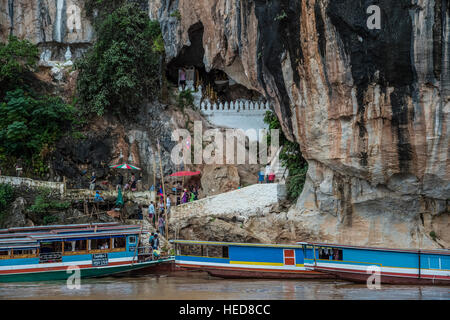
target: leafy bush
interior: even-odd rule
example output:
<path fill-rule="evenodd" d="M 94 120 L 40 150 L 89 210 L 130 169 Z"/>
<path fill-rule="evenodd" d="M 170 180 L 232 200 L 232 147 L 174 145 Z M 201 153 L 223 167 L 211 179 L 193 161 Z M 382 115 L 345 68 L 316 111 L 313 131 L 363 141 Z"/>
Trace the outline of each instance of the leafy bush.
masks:
<path fill-rule="evenodd" d="M 36 197 L 33 205 L 31 205 L 28 209 L 30 212 L 36 215 L 36 218 L 40 219 L 44 225 L 51 224 L 57 222 L 58 218 L 57 214 L 50 212 L 53 211 L 58 211 L 68 209 L 71 205 L 71 203 L 66 201 L 61 201 L 52 199 L 51 195 L 50 190 L 46 189 L 42 189 Z"/>
<path fill-rule="evenodd" d="M 14 190 L 10 185 L 4 184 L 0 184 L 0 213 L 1 213 L 6 209 L 9 204 L 13 202 L 14 198 Z"/>
<path fill-rule="evenodd" d="M 181 91 L 178 95 L 177 102 L 179 107 L 183 110 L 184 110 L 184 108 L 189 106 L 193 106 L 194 98 L 190 89 L 189 89 Z"/>
<path fill-rule="evenodd" d="M 298 143 L 289 141 L 281 130 L 281 125 L 276 115 L 271 111 L 267 111 L 264 118 L 264 122 L 268 124 L 270 129 L 280 129 L 279 144 L 282 148 L 280 155 L 280 160 L 283 166 L 287 168 L 289 172 L 286 183 L 288 199 L 293 200 L 297 199 L 300 195 L 303 189 L 306 178 L 306 176 L 308 165 L 306 161 L 303 157 Z M 270 144 L 270 133 L 268 139 L 268 144 Z"/>
<path fill-rule="evenodd" d="M 8 38 L 8 43 L 0 43 L 0 99 L 3 97 L 7 90 L 11 90 L 23 84 L 24 82 L 24 74 L 28 71 L 32 71 L 36 66 L 38 59 L 38 47 L 26 40 L 18 40 L 16 37 L 12 36 Z"/>
<path fill-rule="evenodd" d="M 162 36 L 158 22 L 149 20 L 148 15 L 134 3 L 125 3 L 119 7 L 101 14 L 95 25 L 98 40 L 85 56 L 76 63 L 76 68 L 80 71 L 78 76 L 77 87 L 80 108 L 85 114 L 94 113 L 101 115 L 107 110 L 117 113 L 125 112 L 132 113 L 143 100 L 155 98 L 159 91 L 160 55 L 163 51 Z M 93 6 L 97 5 L 103 1 L 97 1 Z"/>
<path fill-rule="evenodd" d="M 58 139 L 67 131 L 71 128 L 75 113 L 73 107 L 64 103 L 59 97 L 53 97 L 47 96 L 43 97 L 32 94 L 21 89 L 16 89 L 7 93 L 3 102 L 0 101 L 0 154 L 2 154 L 4 159 L 8 159 L 11 161 L 15 158 L 21 157 L 25 161 L 25 165 L 34 167 L 36 174 L 42 174 L 46 172 L 47 168 L 44 164 L 44 159 L 50 152 L 53 144 Z"/>
<path fill-rule="evenodd" d="M 36 196 L 34 204 L 30 206 L 29 210 L 34 213 L 39 214 L 44 214 L 48 212 L 50 210 L 61 210 L 68 209 L 70 206 L 70 202 L 63 202 L 49 199 L 49 196 L 44 194 L 43 194 Z"/>
<path fill-rule="evenodd" d="M 288 17 L 287 16 L 287 15 L 285 11 L 283 9 L 282 12 L 274 18 L 274 21 L 280 21 Z"/>
<path fill-rule="evenodd" d="M 43 220 L 43 224 L 46 225 L 54 223 L 58 221 L 58 217 L 54 215 L 47 215 L 45 216 L 44 216 Z"/>
<path fill-rule="evenodd" d="M 430 237 L 434 240 L 432 241 L 436 241 L 437 236 L 435 232 L 436 231 L 432 231 L 429 233 Z"/>
<path fill-rule="evenodd" d="M 181 19 L 181 14 L 179 10 L 178 9 L 174 11 L 169 15 L 172 17 L 176 17 L 179 22 Z"/>

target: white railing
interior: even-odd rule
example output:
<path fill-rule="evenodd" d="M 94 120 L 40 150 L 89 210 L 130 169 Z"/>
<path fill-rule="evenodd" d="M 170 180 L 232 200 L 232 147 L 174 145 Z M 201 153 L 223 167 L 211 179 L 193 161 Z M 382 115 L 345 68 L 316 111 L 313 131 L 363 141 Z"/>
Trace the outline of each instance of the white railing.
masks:
<path fill-rule="evenodd" d="M 229 102 L 227 101 L 223 103 L 221 102 L 217 103 L 217 102 L 212 103 L 208 100 L 201 102 L 200 107 L 201 112 L 207 114 L 219 112 L 249 112 L 256 113 L 261 112 L 259 113 L 264 113 L 270 109 L 270 105 L 268 101 L 264 102 L 258 101 L 251 101 L 243 99 L 238 100 Z"/>

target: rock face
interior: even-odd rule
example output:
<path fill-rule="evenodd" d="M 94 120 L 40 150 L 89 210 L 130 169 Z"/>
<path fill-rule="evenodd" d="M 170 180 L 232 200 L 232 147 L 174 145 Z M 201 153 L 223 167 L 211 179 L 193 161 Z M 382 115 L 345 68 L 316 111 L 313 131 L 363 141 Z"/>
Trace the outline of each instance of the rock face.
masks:
<path fill-rule="evenodd" d="M 450 187 L 449 152 L 450 136 L 449 118 L 450 108 L 450 3 L 446 0 L 355 1 L 351 0 L 236 0 L 148 0 L 149 17 L 160 20 L 166 47 L 167 63 L 191 45 L 192 33 L 202 30 L 202 50 L 191 50 L 204 55 L 193 60 L 202 62 L 206 70 L 219 69 L 227 73 L 234 81 L 263 94 L 270 99 L 288 137 L 300 143 L 303 155 L 310 165 L 306 185 L 295 207 L 290 210 L 288 216 L 295 225 L 296 233 L 325 240 L 354 244 L 385 245 L 396 247 L 419 247 L 450 246 L 448 235 Z M 37 43 L 54 42 L 50 55 L 63 55 L 68 43 L 83 43 L 91 41 L 92 33 L 82 5 L 84 1 L 66 0 L 48 1 L 0 0 L 1 38 L 5 39 L 10 30 L 20 37 L 26 37 Z M 75 34 L 65 27 L 61 7 L 79 3 L 81 8 L 81 31 Z M 369 29 L 367 8 L 374 4 L 378 5 L 381 13 L 380 29 Z M 436 235 L 436 242 L 429 236 L 432 230 Z"/>
<path fill-rule="evenodd" d="M 15 199 L 15 200 L 11 205 L 7 215 L 5 221 L 3 221 L 3 225 L 5 228 L 14 227 L 23 227 L 27 225 L 27 222 L 25 209 L 27 204 L 25 199 L 21 197 L 19 197 Z"/>
<path fill-rule="evenodd" d="M 5 42 L 10 34 L 22 39 L 26 39 L 40 46 L 44 49 L 48 49 L 47 55 L 47 60 L 60 60 L 64 61 L 64 56 L 67 49 L 67 44 L 71 46 L 74 57 L 78 57 L 82 52 L 93 40 L 93 29 L 89 19 L 86 17 L 85 0 L 38 0 L 34 1 L 24 0 L 0 0 L 0 41 Z"/>
<path fill-rule="evenodd" d="M 204 168 L 202 173 L 201 184 L 205 195 L 213 195 L 222 193 L 237 189 L 240 185 L 240 178 L 236 166 L 226 165 L 206 165 Z"/>
<path fill-rule="evenodd" d="M 286 196 L 285 185 L 271 184 L 257 184 L 240 189 L 223 193 L 185 204 L 173 207 L 169 216 L 169 226 L 171 234 L 176 238 L 207 240 L 215 241 L 248 242 L 261 242 L 266 243 L 284 241 L 286 240 L 284 229 L 286 222 L 286 212 L 279 215 L 278 205 Z M 296 234 L 291 234 L 287 240 L 295 241 Z"/>
<path fill-rule="evenodd" d="M 182 48 L 190 46 L 189 31 L 191 26 L 201 23 L 203 27 L 204 64 L 207 71 L 214 68 L 223 70 L 234 80 L 271 98 L 287 136 L 298 141 L 309 164 L 307 183 L 297 204 L 289 213 L 289 218 L 297 222 L 297 231 L 306 230 L 324 240 L 355 244 L 386 245 L 397 247 L 420 247 L 449 246 L 448 233 L 450 186 L 449 153 L 450 71 L 450 3 L 442 0 L 423 0 L 377 1 L 381 11 L 381 28 L 371 30 L 366 26 L 370 14 L 365 13 L 373 1 L 329 0 L 232 1 L 224 0 L 175 1 L 160 0 L 149 2 L 150 16 L 161 21 L 168 61 L 176 57 Z M 435 230 L 437 242 L 432 241 L 429 232 Z M 170 14 L 175 10 L 179 11 L 181 20 Z"/>

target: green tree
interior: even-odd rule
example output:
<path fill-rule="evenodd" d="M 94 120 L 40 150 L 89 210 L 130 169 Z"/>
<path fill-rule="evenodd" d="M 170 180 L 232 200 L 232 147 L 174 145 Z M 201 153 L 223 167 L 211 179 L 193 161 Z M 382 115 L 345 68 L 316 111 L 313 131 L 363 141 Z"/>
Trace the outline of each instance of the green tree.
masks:
<path fill-rule="evenodd" d="M 44 151 L 48 151 L 48 148 L 54 144 L 65 132 L 69 131 L 74 120 L 75 111 L 73 107 L 64 103 L 59 97 L 53 97 L 47 96 L 43 97 L 34 95 L 21 89 L 17 89 L 12 91 L 7 92 L 5 97 L 4 102 L 0 102 L 0 152 L 4 162 L 6 158 L 10 160 L 20 157 L 25 161 L 25 165 L 32 166 L 36 163 L 35 170 L 35 174 L 40 174 L 45 173 L 43 166 Z"/>
<path fill-rule="evenodd" d="M 150 20 L 147 15 L 136 3 L 125 3 L 118 8 L 107 14 L 101 14 L 102 19 L 98 20 L 95 26 L 98 40 L 85 56 L 76 63 L 76 68 L 80 70 L 77 85 L 80 109 L 85 113 L 95 113 L 101 116 L 107 109 L 117 113 L 124 112 L 133 113 L 138 105 L 147 99 L 155 98 L 159 90 L 160 58 L 164 47 L 161 43 L 162 39 L 159 23 Z"/>
<path fill-rule="evenodd" d="M 264 122 L 269 125 L 269 129 L 279 129 L 280 131 L 279 140 L 280 138 L 279 144 L 282 148 L 280 155 L 280 160 L 283 166 L 290 170 L 286 181 L 287 192 L 289 200 L 295 200 L 300 196 L 305 182 L 308 165 L 306 161 L 303 157 L 298 143 L 290 141 L 287 139 L 281 129 L 281 125 L 276 115 L 271 111 L 267 111 L 264 118 Z M 270 134 L 268 137 L 268 144 L 270 144 Z"/>
<path fill-rule="evenodd" d="M 24 84 L 26 71 L 33 71 L 35 68 L 39 57 L 38 52 L 39 54 L 38 47 L 26 40 L 18 40 L 15 36 L 10 36 L 7 43 L 0 43 L 0 99 L 4 96 L 7 91 L 18 87 Z"/>

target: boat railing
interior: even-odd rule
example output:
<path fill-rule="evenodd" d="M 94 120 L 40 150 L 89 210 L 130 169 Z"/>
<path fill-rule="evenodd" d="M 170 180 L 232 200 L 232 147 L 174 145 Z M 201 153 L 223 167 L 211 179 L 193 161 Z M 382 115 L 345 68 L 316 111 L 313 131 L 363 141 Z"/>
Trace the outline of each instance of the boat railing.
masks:
<path fill-rule="evenodd" d="M 153 254 L 153 250 L 151 247 L 147 247 L 141 246 L 143 247 L 138 247 L 137 253 L 138 259 L 137 261 L 142 261 L 157 260 L 166 259 L 171 257 L 173 257 L 168 254 L 164 253 L 162 253 L 156 258 Z"/>

